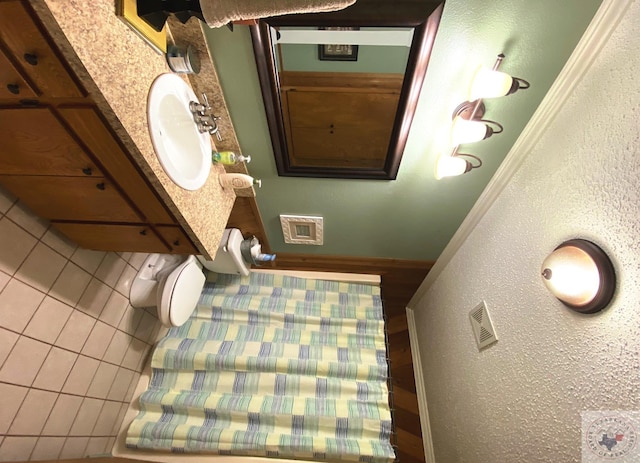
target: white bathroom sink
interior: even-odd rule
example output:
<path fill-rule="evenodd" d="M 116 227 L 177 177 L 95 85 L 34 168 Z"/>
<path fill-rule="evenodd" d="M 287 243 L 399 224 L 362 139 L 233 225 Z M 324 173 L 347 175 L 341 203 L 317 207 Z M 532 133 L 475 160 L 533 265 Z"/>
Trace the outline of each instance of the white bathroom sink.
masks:
<path fill-rule="evenodd" d="M 147 116 L 151 139 L 157 156 L 165 172 L 179 186 L 188 190 L 196 190 L 204 185 L 208 177 L 212 163 L 211 153 L 212 149 L 211 140 L 209 133 L 200 133 L 194 121 L 193 116 L 189 108 L 190 101 L 198 101 L 196 95 L 187 83 L 175 74 L 166 73 L 157 77 L 152 84 L 148 95 Z"/>

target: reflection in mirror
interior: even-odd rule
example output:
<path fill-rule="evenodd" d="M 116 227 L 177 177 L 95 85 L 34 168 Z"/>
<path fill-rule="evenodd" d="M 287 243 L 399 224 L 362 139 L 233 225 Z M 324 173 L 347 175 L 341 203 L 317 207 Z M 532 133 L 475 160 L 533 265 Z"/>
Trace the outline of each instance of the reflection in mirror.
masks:
<path fill-rule="evenodd" d="M 272 18 L 251 28 L 261 86 L 279 175 L 338 178 L 395 179 L 419 95 L 442 10 L 442 5 L 421 3 L 419 10 L 414 3 L 403 11 L 403 5 L 410 0 L 402 0 L 379 8 L 396 8 L 393 15 L 378 14 L 387 20 L 368 18 L 349 8 L 340 12 Z M 365 7 L 372 2 L 360 0 L 353 6 L 363 3 Z"/>
<path fill-rule="evenodd" d="M 280 28 L 275 35 L 279 37 L 275 45 L 276 64 L 280 86 L 280 95 L 289 161 L 291 167 L 348 168 L 354 167 L 380 171 L 384 168 L 413 34 L 413 29 L 377 28 L 360 28 L 354 31 L 310 30 L 295 28 Z"/>

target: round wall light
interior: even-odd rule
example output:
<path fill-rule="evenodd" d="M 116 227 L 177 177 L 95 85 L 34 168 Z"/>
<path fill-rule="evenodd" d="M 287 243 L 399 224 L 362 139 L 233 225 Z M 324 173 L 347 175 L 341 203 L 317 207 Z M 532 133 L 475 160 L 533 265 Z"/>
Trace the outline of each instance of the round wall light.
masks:
<path fill-rule="evenodd" d="M 580 239 L 573 239 L 563 243 L 554 250 L 544 261 L 542 265 L 542 274 L 543 280 L 552 294 L 568 307 L 575 311 L 586 314 L 601 311 L 608 305 L 614 295 L 616 283 L 614 268 L 610 260 L 604 251 L 592 242 Z"/>

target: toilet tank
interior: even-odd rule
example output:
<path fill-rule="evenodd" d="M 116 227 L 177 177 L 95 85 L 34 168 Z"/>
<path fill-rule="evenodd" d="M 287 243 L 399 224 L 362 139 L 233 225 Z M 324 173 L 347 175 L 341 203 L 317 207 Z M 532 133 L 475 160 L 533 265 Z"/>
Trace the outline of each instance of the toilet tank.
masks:
<path fill-rule="evenodd" d="M 199 255 L 199 259 L 205 269 L 218 273 L 235 274 L 246 276 L 249 275 L 250 270 L 241 255 L 240 247 L 243 240 L 244 239 L 239 229 L 234 228 L 232 229 L 226 229 L 223 234 L 222 239 L 214 259 L 209 261 Z"/>

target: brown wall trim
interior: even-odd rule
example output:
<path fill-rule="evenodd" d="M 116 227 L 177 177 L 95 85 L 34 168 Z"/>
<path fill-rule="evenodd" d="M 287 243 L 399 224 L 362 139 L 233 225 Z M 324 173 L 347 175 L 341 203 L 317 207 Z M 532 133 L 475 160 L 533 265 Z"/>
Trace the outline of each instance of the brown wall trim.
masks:
<path fill-rule="evenodd" d="M 383 275 L 403 270 L 417 270 L 428 271 L 433 265 L 435 261 L 425 261 L 384 258 L 339 256 L 329 256 L 309 254 L 278 253 L 272 268 L 281 269 L 355 273 Z"/>

